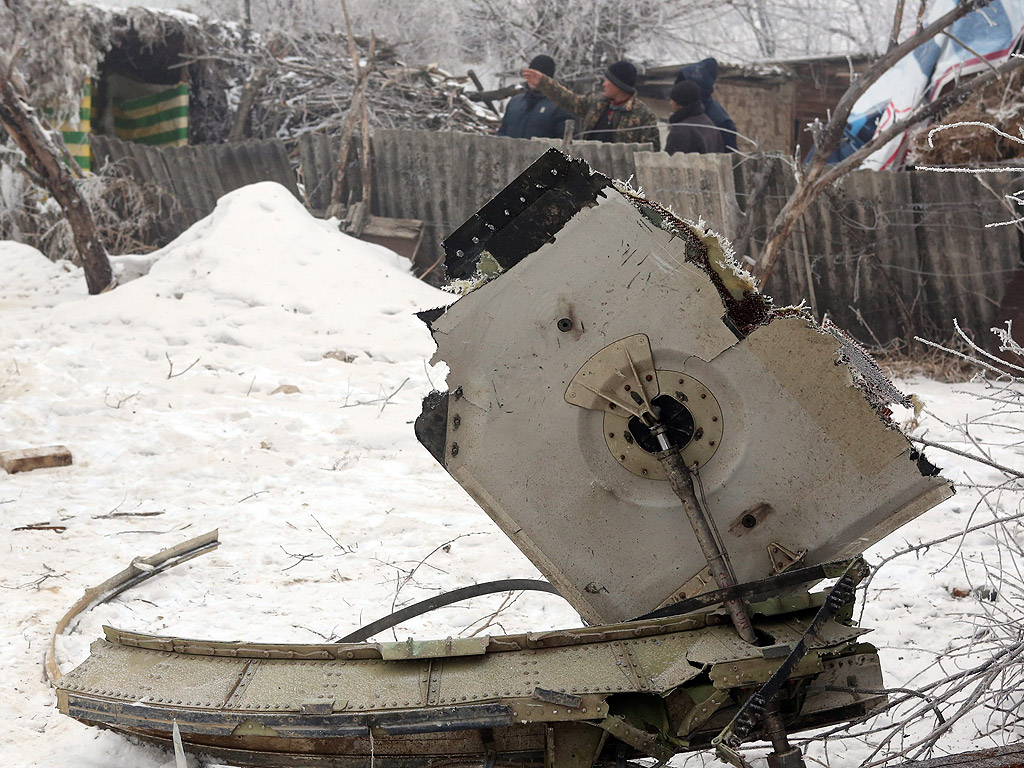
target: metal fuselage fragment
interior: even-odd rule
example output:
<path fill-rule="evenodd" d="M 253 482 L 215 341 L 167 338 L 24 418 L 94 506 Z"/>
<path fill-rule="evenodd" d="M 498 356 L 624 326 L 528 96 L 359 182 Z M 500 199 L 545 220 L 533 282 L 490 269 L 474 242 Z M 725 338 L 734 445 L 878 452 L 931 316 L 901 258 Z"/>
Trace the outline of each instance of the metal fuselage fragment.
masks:
<path fill-rule="evenodd" d="M 952 493 L 946 480 L 921 473 L 911 445 L 857 386 L 841 340 L 801 313 L 779 312 L 726 257 L 719 239 L 677 219 L 585 166 L 552 150 L 445 241 L 453 270 L 471 290 L 428 322 L 439 348 L 434 360 L 448 363 L 450 392 L 428 401 L 419 429 L 421 440 L 589 623 L 626 620 L 709 587 L 705 558 L 655 455 L 630 425 L 634 400 L 670 399 L 689 431 L 681 453 L 695 468 L 706 505 L 742 582 L 771 576 L 785 551 L 809 565 L 857 553 Z M 489 274 L 473 269 L 480 262 L 499 266 Z"/>

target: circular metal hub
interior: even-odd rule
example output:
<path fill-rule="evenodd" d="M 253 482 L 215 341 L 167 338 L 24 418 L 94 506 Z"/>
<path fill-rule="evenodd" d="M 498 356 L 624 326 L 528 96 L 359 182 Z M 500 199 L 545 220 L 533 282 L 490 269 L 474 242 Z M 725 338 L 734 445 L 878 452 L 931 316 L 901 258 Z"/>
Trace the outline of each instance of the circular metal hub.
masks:
<path fill-rule="evenodd" d="M 723 416 L 718 401 L 701 382 L 684 373 L 658 369 L 655 373 L 660 394 L 651 401 L 660 411 L 660 420 L 666 424 L 670 443 L 682 446 L 681 454 L 688 466 L 704 466 L 718 450 L 723 432 Z M 616 461 L 635 475 L 654 480 L 664 480 L 668 478 L 655 455 L 660 449 L 648 426 L 640 419 L 628 414 L 624 416 L 605 411 L 603 424 L 606 444 Z"/>

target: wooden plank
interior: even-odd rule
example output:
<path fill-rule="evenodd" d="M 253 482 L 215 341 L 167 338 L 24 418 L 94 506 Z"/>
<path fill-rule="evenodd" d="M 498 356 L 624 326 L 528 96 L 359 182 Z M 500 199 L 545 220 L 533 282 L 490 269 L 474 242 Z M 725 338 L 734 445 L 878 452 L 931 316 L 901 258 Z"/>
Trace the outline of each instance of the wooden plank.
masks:
<path fill-rule="evenodd" d="M 10 474 L 44 468 L 67 466 L 72 464 L 72 455 L 68 448 L 62 445 L 45 447 L 13 450 L 0 452 L 0 467 Z"/>
<path fill-rule="evenodd" d="M 413 219 L 380 217 L 370 215 L 362 233 L 382 237 L 394 237 L 408 239 L 415 239 L 421 232 L 423 224 L 421 220 Z"/>
<path fill-rule="evenodd" d="M 423 222 L 419 220 L 378 217 L 370 215 L 358 239 L 384 246 L 415 263 L 417 254 L 422 242 L 424 229 Z"/>

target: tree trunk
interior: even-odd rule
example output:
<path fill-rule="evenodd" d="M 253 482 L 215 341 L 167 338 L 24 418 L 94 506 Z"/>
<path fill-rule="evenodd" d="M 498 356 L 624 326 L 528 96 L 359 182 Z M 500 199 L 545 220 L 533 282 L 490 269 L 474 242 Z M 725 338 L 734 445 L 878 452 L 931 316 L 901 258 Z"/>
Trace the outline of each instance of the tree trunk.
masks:
<path fill-rule="evenodd" d="M 32 109 L 14 89 L 9 76 L 0 81 L 0 122 L 25 155 L 29 164 L 41 178 L 66 215 L 73 234 L 74 243 L 82 261 L 89 293 L 95 295 L 110 287 L 113 281 L 111 267 L 107 254 L 97 236 L 94 222 L 90 210 L 77 189 L 70 171 L 64 163 L 63 157 L 36 118 Z"/>
<path fill-rule="evenodd" d="M 808 179 L 798 185 L 776 217 L 766 236 L 766 240 L 759 258 L 757 275 L 762 285 L 766 285 L 797 222 L 810 205 L 827 185 L 813 182 Z"/>
<path fill-rule="evenodd" d="M 232 127 L 227 138 L 228 142 L 241 141 L 247 137 L 246 127 L 251 113 L 261 90 L 266 82 L 267 70 L 260 70 L 252 75 L 243 88 Z"/>

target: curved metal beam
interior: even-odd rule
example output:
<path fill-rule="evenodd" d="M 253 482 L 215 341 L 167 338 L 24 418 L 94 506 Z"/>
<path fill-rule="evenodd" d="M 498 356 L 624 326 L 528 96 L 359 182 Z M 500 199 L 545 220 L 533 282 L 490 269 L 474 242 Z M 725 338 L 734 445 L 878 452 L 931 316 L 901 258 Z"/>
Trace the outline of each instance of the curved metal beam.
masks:
<path fill-rule="evenodd" d="M 409 619 L 448 605 L 482 595 L 511 591 L 537 591 L 560 595 L 556 588 L 546 581 L 526 579 L 507 579 L 481 583 L 461 588 L 435 596 L 411 605 L 362 627 L 335 642 L 340 643 L 356 643 L 364 641 L 381 631 L 391 628 Z"/>
<path fill-rule="evenodd" d="M 63 675 L 55 659 L 55 644 L 58 636 L 65 633 L 81 614 L 111 599 L 142 582 L 168 569 L 215 549 L 219 546 L 219 530 L 214 530 L 147 557 L 135 557 L 126 568 L 100 584 L 86 590 L 84 594 L 58 622 L 52 634 L 45 653 L 44 665 L 48 681 L 54 686 Z"/>

